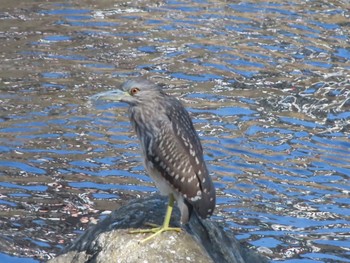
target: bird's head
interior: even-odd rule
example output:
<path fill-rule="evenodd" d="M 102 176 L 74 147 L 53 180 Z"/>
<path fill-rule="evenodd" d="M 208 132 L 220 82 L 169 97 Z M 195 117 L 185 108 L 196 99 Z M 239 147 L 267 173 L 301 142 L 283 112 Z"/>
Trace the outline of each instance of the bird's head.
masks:
<path fill-rule="evenodd" d="M 105 100 L 110 101 L 123 102 L 127 103 L 131 105 L 138 105 L 144 101 L 151 102 L 162 94 L 160 87 L 144 78 L 134 78 L 123 83 L 119 89 L 103 92 L 96 94 L 91 97 L 92 100 Z"/>

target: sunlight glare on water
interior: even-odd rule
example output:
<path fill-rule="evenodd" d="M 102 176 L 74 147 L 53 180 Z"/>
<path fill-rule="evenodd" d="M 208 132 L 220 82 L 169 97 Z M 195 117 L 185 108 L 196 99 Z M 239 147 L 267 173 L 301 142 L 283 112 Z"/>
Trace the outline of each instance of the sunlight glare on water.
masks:
<path fill-rule="evenodd" d="M 2 61 L 0 75 L 0 225 L 0 262 L 37 262 L 51 258 L 92 223 L 96 223 L 108 213 L 131 200 L 158 192 L 142 166 L 138 142 L 129 124 L 126 105 L 122 103 L 92 103 L 88 100 L 93 94 L 115 88 L 128 78 L 143 75 L 164 86 L 166 92 L 179 98 L 189 110 L 205 150 L 205 158 L 217 189 L 217 208 L 213 220 L 223 222 L 239 239 L 275 262 L 302 263 L 331 262 L 350 262 L 349 248 L 350 240 L 350 132 L 350 87 L 349 10 L 347 1 L 275 1 L 271 2 L 199 1 L 142 1 L 123 3 L 119 1 L 79 2 L 15 1 L 4 4 L 0 13 L 0 22 Z"/>

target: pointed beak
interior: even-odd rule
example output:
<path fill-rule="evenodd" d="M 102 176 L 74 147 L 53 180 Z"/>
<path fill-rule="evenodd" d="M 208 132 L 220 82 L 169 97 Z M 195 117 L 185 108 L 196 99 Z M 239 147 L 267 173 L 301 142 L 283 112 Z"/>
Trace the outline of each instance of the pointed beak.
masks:
<path fill-rule="evenodd" d="M 90 97 L 90 100 L 96 101 L 99 100 L 114 101 L 119 102 L 124 100 L 130 97 L 129 93 L 125 92 L 121 90 L 112 90 L 110 91 L 102 92 L 94 95 Z"/>

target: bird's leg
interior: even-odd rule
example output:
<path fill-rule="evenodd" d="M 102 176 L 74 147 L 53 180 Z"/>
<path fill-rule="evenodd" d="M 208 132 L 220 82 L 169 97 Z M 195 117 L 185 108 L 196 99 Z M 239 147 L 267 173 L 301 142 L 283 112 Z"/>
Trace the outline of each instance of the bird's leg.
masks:
<path fill-rule="evenodd" d="M 171 217 L 174 204 L 174 197 L 171 193 L 169 196 L 169 200 L 166 213 L 162 226 L 158 226 L 154 224 L 147 223 L 147 225 L 153 226 L 155 228 L 147 229 L 133 230 L 128 233 L 153 233 L 153 234 L 146 238 L 140 241 L 142 243 L 147 241 L 166 231 L 175 231 L 180 232 L 182 228 L 174 227 L 169 227 L 169 225 Z"/>

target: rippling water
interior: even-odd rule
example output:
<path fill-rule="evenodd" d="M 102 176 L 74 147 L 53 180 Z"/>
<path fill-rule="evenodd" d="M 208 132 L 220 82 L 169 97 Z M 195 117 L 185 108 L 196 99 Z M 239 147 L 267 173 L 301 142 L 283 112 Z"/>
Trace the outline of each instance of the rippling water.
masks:
<path fill-rule="evenodd" d="M 240 2 L 236 1 L 155 1 L 120 2 L 110 1 L 70 3 L 64 2 L 26 2 L 14 0 L 3 5 L 0 14 L 1 59 L 0 84 L 0 262 L 37 262 L 50 258 L 85 229 L 89 223 L 94 223 L 110 211 L 132 199 L 148 195 L 156 191 L 152 181 L 144 174 L 137 141 L 131 129 L 124 104 L 89 105 L 88 96 L 112 88 L 131 76 L 144 75 L 163 85 L 167 92 L 179 97 L 190 111 L 205 148 L 205 157 L 217 188 L 218 204 L 214 220 L 221 221 L 241 240 L 275 262 L 301 263 L 328 262 L 350 262 L 350 132 L 350 49 L 348 38 L 350 31 L 349 1 Z"/>

